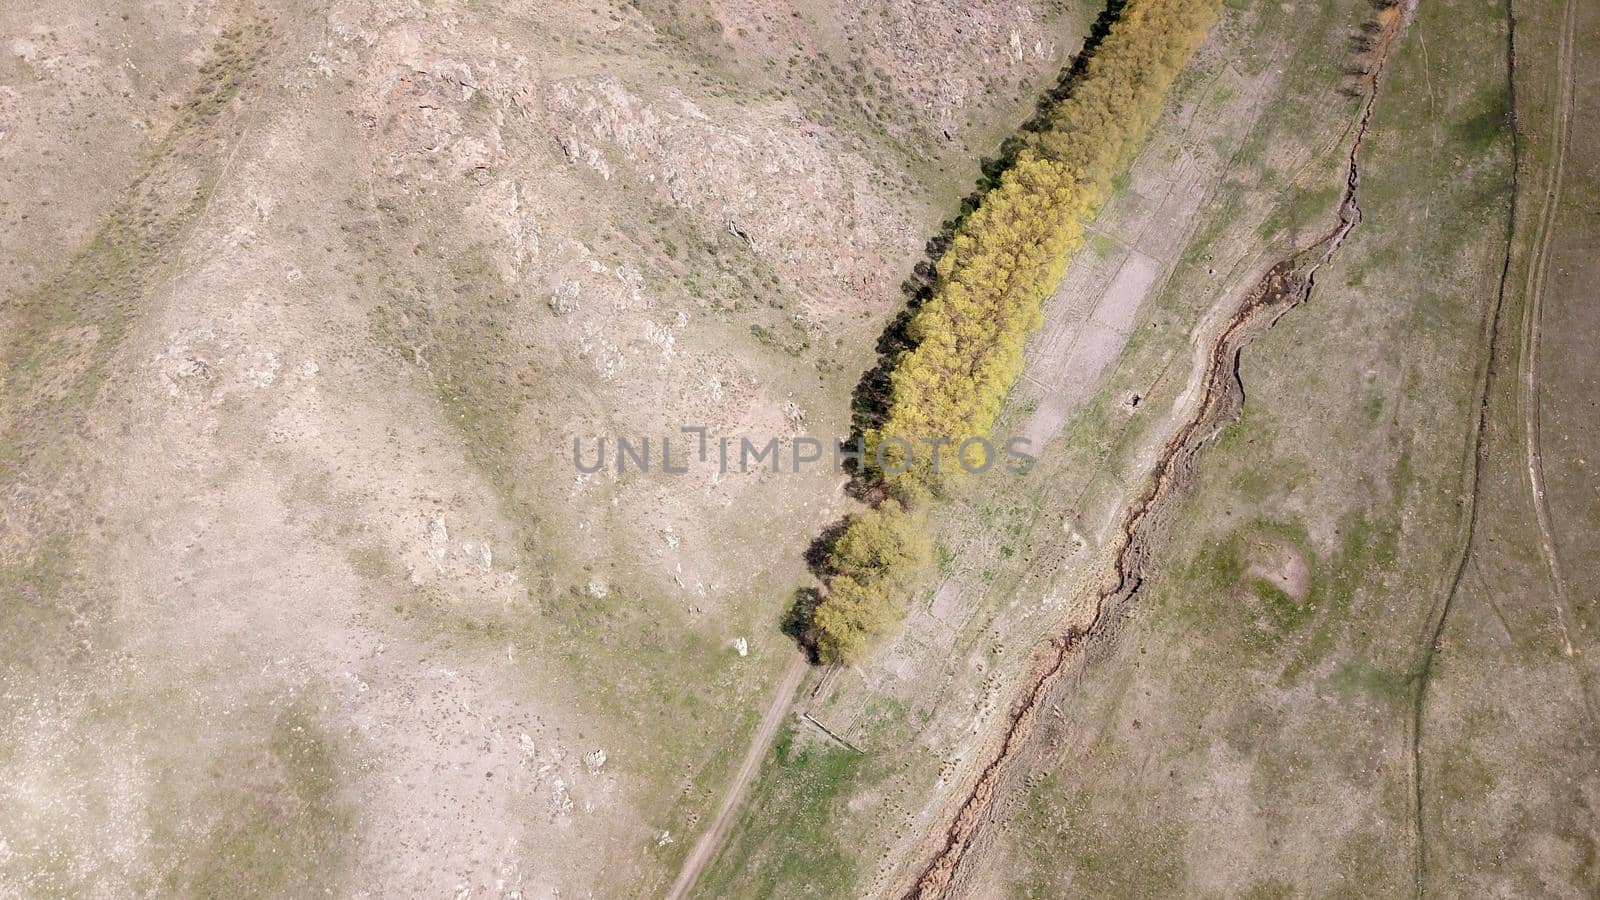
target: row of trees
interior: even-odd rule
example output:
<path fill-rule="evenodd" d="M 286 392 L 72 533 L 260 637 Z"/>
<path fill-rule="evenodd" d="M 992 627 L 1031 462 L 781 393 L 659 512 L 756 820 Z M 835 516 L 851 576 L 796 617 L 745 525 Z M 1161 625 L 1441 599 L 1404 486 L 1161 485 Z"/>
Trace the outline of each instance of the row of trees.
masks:
<path fill-rule="evenodd" d="M 916 345 L 900 357 L 890 377 L 890 399 L 883 423 L 866 434 L 871 447 L 894 436 L 919 447 L 922 439 L 949 438 L 952 444 L 990 433 L 1009 389 L 1022 370 L 1025 338 L 1042 324 L 1042 303 L 1060 280 L 1070 253 L 1082 242 L 1084 223 L 1104 203 L 1114 175 L 1128 165 L 1162 107 L 1173 80 L 1198 46 L 1220 6 L 1220 0 L 1129 0 L 1070 92 L 1047 112 L 1047 127 L 1029 134 L 1013 165 L 960 226 L 937 264 L 933 293 L 913 314 L 907 331 Z M 883 476 L 879 505 L 850 519 L 832 544 L 825 567 L 827 591 L 813 614 L 812 637 L 824 662 L 857 662 L 899 629 L 909 598 L 929 564 L 928 503 L 950 488 L 962 467 L 945 465 L 935 472 L 921 453 L 901 473 Z M 887 468 L 899 468 L 899 441 L 884 445 Z"/>

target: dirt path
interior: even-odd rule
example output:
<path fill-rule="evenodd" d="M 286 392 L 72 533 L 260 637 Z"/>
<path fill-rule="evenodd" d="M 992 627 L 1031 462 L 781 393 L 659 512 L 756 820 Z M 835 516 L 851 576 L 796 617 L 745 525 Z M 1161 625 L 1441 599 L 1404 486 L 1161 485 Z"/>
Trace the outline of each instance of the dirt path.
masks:
<path fill-rule="evenodd" d="M 717 814 L 691 850 L 668 894 L 669 900 L 681 900 L 687 896 L 707 864 L 713 859 L 725 840 L 745 796 L 759 772 L 761 764 L 791 706 L 809 665 L 804 656 L 796 655 L 781 676 L 778 686 L 748 747 L 743 761 L 725 793 Z"/>
<path fill-rule="evenodd" d="M 970 853 L 989 821 L 988 811 L 1013 756 L 1023 747 L 1049 695 L 1088 642 L 1106 632 L 1119 617 L 1116 613 L 1137 597 L 1150 562 L 1155 536 L 1172 497 L 1179 493 L 1193 471 L 1199 452 L 1239 416 L 1245 396 L 1237 368 L 1242 349 L 1290 310 L 1311 298 L 1318 269 L 1329 263 L 1362 216 L 1357 197 L 1360 179 L 1359 154 L 1368 135 L 1383 72 L 1413 7 L 1408 3 L 1403 14 L 1385 23 L 1376 63 L 1368 76 L 1368 95 L 1355 124 L 1347 165 L 1346 181 L 1335 223 L 1319 239 L 1271 266 L 1221 329 L 1202 365 L 1194 370 L 1186 396 L 1197 396 L 1193 411 L 1163 448 L 1150 481 L 1127 509 L 1120 527 L 1115 562 L 1087 623 L 1072 625 L 1052 639 L 1010 712 L 996 748 L 948 823 L 937 851 L 904 894 L 906 900 L 951 896 L 959 891 Z"/>
<path fill-rule="evenodd" d="M 1445 628 L 1467 571 L 1481 513 L 1480 501 L 1492 396 L 1501 344 L 1502 320 L 1508 295 L 1519 207 L 1522 198 L 1520 129 L 1515 84 L 1517 47 L 1516 24 L 1512 0 L 1504 0 L 1507 20 L 1506 81 L 1510 127 L 1511 157 L 1510 197 L 1505 237 L 1506 249 L 1493 308 L 1487 313 L 1480 341 L 1480 365 L 1475 375 L 1478 404 L 1468 437 L 1461 487 L 1464 504 L 1457 544 L 1459 548 L 1448 586 L 1430 616 L 1431 626 L 1426 633 L 1412 687 L 1412 712 L 1409 730 L 1410 786 L 1412 796 L 1413 894 L 1420 898 L 1426 893 L 1427 845 L 1425 829 L 1421 749 L 1425 721 L 1424 715 L 1434 662 L 1441 645 Z"/>
<path fill-rule="evenodd" d="M 1515 10 L 1507 0 L 1507 73 L 1512 145 L 1512 191 L 1505 256 L 1498 294 L 1484 337 L 1486 369 L 1480 376 L 1478 414 L 1474 421 L 1470 461 L 1464 477 L 1465 525 L 1452 583 L 1443 598 L 1424 650 L 1416 681 L 1411 732 L 1415 896 L 1426 894 L 1427 842 L 1425 838 L 1421 750 L 1424 712 L 1434 659 L 1442 643 L 1445 627 L 1472 555 L 1480 513 L 1479 498 L 1489 424 L 1490 406 L 1500 347 L 1503 313 L 1510 290 L 1519 206 L 1523 198 L 1519 121 L 1516 89 L 1517 37 Z M 1544 275 L 1554 227 L 1569 132 L 1573 84 L 1573 43 L 1577 4 L 1566 0 L 1558 46 L 1555 120 L 1553 124 L 1551 152 L 1533 244 L 1521 324 L 1518 402 L 1523 420 L 1525 467 L 1540 538 L 1541 551 L 1551 582 L 1564 653 L 1571 659 L 1575 651 L 1570 639 L 1565 586 L 1558 563 L 1543 482 L 1537 397 L 1538 373 L 1537 359 Z M 1596 715 L 1582 669 L 1578 673 L 1581 693 L 1592 721 Z"/>
<path fill-rule="evenodd" d="M 1551 242 L 1554 236 L 1569 137 L 1574 88 L 1573 62 L 1576 3 L 1566 0 L 1558 46 L 1557 99 L 1554 110 L 1549 169 L 1528 272 L 1520 358 L 1522 369 L 1520 400 L 1524 422 L 1524 452 L 1530 492 L 1540 536 L 1541 550 L 1552 584 L 1556 614 L 1566 656 L 1576 655 L 1568 627 L 1568 597 L 1557 554 L 1544 483 L 1540 442 L 1539 377 L 1538 359 L 1543 297 Z"/>

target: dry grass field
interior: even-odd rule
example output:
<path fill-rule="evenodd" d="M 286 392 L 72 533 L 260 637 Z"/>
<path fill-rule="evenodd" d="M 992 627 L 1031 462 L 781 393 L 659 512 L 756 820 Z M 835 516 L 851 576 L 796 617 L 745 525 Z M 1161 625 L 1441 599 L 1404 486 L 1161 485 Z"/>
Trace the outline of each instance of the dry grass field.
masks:
<path fill-rule="evenodd" d="M 1600 891 L 1600 513 L 1594 244 L 1600 236 L 1600 13 L 1578 0 L 1228 3 L 1050 299 L 996 433 L 1031 438 L 1036 468 L 973 478 L 934 508 L 935 563 L 898 639 L 860 667 L 808 667 L 785 627 L 815 537 L 857 506 L 838 473 L 578 471 L 572 439 L 674 436 L 686 425 L 760 440 L 849 434 L 855 391 L 933 238 L 1112 8 L 1057 0 L 615 0 L 485 3 L 468 0 L 79 0 L 0 8 L 0 896 L 228 896 L 619 897 L 692 896 L 1592 896 Z"/>

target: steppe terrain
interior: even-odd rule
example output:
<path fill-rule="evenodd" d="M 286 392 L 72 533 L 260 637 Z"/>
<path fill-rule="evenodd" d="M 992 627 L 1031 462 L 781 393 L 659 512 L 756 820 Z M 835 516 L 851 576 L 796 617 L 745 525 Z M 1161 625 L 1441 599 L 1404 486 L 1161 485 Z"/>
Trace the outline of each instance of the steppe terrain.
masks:
<path fill-rule="evenodd" d="M 646 0 L 482 3 L 471 0 L 78 0 L 0 8 L 0 896 L 1592 896 L 1600 892 L 1600 369 L 1596 365 L 1600 166 L 1600 10 L 1579 0 L 1227 3 L 1053 294 L 995 432 L 1032 439 L 1032 472 L 971 479 L 934 509 L 935 566 L 897 639 L 862 666 L 815 666 L 795 640 L 794 609 L 816 587 L 814 541 L 860 503 L 832 471 L 580 472 L 572 442 L 668 435 L 843 436 L 859 423 L 859 388 L 962 200 L 995 182 L 1012 137 L 1125 9 L 1073 0 Z"/>

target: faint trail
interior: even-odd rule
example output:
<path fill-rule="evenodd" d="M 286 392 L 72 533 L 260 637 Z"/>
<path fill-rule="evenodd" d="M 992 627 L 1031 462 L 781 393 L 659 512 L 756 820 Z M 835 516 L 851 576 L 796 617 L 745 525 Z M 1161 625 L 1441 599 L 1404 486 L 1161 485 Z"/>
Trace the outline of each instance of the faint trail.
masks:
<path fill-rule="evenodd" d="M 1335 223 L 1322 237 L 1272 266 L 1225 324 L 1190 385 L 1200 397 L 1193 411 L 1163 448 L 1149 482 L 1125 513 L 1119 531 L 1113 570 L 1099 592 L 1090 621 L 1072 625 L 1050 641 L 1039 665 L 1012 706 L 997 747 L 949 821 L 938 849 L 904 894 L 905 900 L 950 896 L 959 886 L 964 866 L 988 819 L 989 809 L 1011 760 L 1030 735 L 1046 699 L 1087 642 L 1105 633 L 1118 617 L 1117 613 L 1139 595 L 1153 550 L 1154 536 L 1167 503 L 1190 478 L 1199 453 L 1239 416 L 1245 396 L 1238 368 L 1243 348 L 1312 295 L 1317 272 L 1333 258 L 1362 216 L 1357 196 L 1360 182 L 1359 159 L 1376 106 L 1382 75 L 1412 8 L 1408 3 L 1404 12 L 1385 22 L 1377 60 L 1368 76 L 1368 94 L 1354 125 L 1355 136 L 1349 150 L 1344 187 Z"/>
<path fill-rule="evenodd" d="M 1573 645 L 1569 629 L 1570 610 L 1568 594 L 1557 555 L 1555 537 L 1548 506 L 1542 466 L 1538 388 L 1539 374 L 1538 360 L 1543 300 L 1550 245 L 1554 236 L 1569 138 L 1574 89 L 1573 62 L 1576 3 L 1566 0 L 1558 46 L 1557 95 L 1551 139 L 1550 167 L 1528 273 L 1520 355 L 1522 371 L 1519 399 L 1523 414 L 1525 460 L 1529 486 L 1539 531 L 1541 550 L 1553 588 L 1555 609 L 1565 654 L 1570 657 L 1580 652 Z"/>
<path fill-rule="evenodd" d="M 1449 585 L 1434 614 L 1414 680 L 1409 738 L 1410 772 L 1412 799 L 1413 892 L 1418 899 L 1424 895 L 1427 851 L 1422 778 L 1421 749 L 1426 701 L 1435 658 L 1468 567 L 1480 515 L 1480 498 L 1491 402 L 1504 311 L 1509 287 L 1518 214 L 1521 198 L 1521 146 L 1515 84 L 1516 62 L 1516 27 L 1512 0 L 1504 0 L 1507 19 L 1506 72 L 1511 150 L 1511 178 L 1503 263 L 1493 307 L 1486 317 L 1480 342 L 1482 363 L 1475 375 L 1478 396 L 1477 415 L 1473 418 L 1468 443 L 1469 458 L 1464 466 L 1462 492 L 1465 504 L 1459 540 L 1459 551 Z"/>
<path fill-rule="evenodd" d="M 802 680 L 810 667 L 806 657 L 797 654 L 781 676 L 775 693 L 747 749 L 742 763 L 726 791 L 716 816 L 695 844 L 667 895 L 670 900 L 681 900 L 687 896 L 705 867 L 714 857 L 725 840 L 748 789 L 759 773 L 761 764 L 791 706 Z"/>
<path fill-rule="evenodd" d="M 1479 405 L 1471 440 L 1471 462 L 1465 479 L 1466 525 L 1452 582 L 1442 601 L 1417 671 L 1411 728 L 1411 777 L 1413 790 L 1414 892 L 1419 899 L 1425 894 L 1427 854 L 1422 779 L 1421 746 L 1427 692 L 1431 682 L 1433 664 L 1472 553 L 1480 512 L 1479 499 L 1492 393 L 1504 311 L 1510 288 L 1519 207 L 1522 199 L 1520 123 L 1516 93 L 1517 51 L 1516 17 L 1511 0 L 1506 0 L 1507 31 L 1506 62 L 1512 160 L 1510 209 L 1508 213 L 1505 256 L 1494 308 L 1483 337 L 1487 348 L 1485 369 L 1480 376 Z M 1556 121 L 1553 128 L 1551 157 L 1526 288 L 1528 301 L 1523 310 L 1520 348 L 1521 384 L 1518 401 L 1523 411 L 1526 465 L 1540 536 L 1541 549 L 1552 583 L 1559 628 L 1568 658 L 1575 652 L 1567 629 L 1565 589 L 1558 566 L 1543 487 L 1536 398 L 1539 303 L 1548 248 L 1551 238 L 1568 135 L 1572 90 L 1572 44 L 1576 9 L 1571 0 L 1566 0 L 1558 49 Z M 1580 692 L 1592 722 L 1596 715 L 1582 671 L 1578 673 Z M 1513 643 L 1507 620 L 1491 599 L 1490 604 Z"/>

